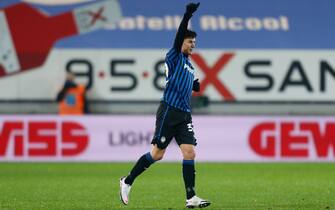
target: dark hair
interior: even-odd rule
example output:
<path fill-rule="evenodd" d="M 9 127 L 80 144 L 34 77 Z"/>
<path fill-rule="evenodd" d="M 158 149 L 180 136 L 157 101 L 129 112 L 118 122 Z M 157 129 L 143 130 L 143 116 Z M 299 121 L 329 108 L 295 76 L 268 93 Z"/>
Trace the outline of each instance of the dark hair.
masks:
<path fill-rule="evenodd" d="M 184 39 L 189 38 L 196 38 L 197 35 L 196 32 L 190 30 L 186 30 L 186 32 L 184 38 Z"/>

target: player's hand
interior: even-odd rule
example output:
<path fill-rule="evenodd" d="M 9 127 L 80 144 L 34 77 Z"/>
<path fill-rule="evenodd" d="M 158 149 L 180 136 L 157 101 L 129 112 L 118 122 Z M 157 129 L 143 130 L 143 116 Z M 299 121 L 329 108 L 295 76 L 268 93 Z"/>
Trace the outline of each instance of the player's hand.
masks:
<path fill-rule="evenodd" d="M 200 90 L 200 84 L 199 79 L 197 79 L 193 81 L 193 86 L 192 90 L 196 92 L 199 92 Z"/>
<path fill-rule="evenodd" d="M 200 2 L 198 3 L 189 3 L 186 7 L 186 12 L 190 14 L 192 14 L 196 11 L 200 4 Z"/>

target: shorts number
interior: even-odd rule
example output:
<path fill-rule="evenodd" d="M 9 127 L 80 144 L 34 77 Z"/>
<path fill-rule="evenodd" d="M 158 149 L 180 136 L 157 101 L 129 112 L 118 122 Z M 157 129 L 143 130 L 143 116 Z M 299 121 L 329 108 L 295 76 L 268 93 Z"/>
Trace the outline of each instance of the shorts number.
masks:
<path fill-rule="evenodd" d="M 188 123 L 187 125 L 188 129 L 189 132 L 193 132 L 193 127 L 192 123 Z"/>

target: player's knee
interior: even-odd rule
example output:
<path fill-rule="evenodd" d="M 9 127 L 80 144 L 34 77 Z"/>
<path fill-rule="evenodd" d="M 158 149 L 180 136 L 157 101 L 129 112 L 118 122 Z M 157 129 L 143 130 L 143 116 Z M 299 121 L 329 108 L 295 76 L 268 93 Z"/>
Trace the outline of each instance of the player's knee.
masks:
<path fill-rule="evenodd" d="M 152 157 L 155 161 L 159 161 L 159 160 L 163 159 L 164 154 L 156 154 L 152 155 Z"/>
<path fill-rule="evenodd" d="M 162 150 L 156 147 L 154 147 L 151 152 L 151 155 L 154 160 L 157 161 L 161 160 L 164 156 L 165 150 Z"/>
<path fill-rule="evenodd" d="M 195 151 L 193 150 L 187 150 L 183 152 L 183 156 L 185 156 L 182 158 L 189 160 L 194 160 L 196 156 Z"/>
<path fill-rule="evenodd" d="M 195 159 L 196 155 L 195 150 L 193 145 L 183 144 L 181 144 L 180 146 L 181 152 L 182 150 L 183 158 L 186 160 L 191 160 Z"/>

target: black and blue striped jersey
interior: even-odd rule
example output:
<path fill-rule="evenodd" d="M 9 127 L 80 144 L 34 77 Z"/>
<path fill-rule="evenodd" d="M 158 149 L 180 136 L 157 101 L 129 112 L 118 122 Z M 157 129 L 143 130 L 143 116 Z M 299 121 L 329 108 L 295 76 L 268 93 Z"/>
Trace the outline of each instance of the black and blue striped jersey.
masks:
<path fill-rule="evenodd" d="M 176 49 L 172 48 L 167 54 L 165 58 L 166 76 L 166 85 L 164 90 L 163 99 L 167 104 L 174 107 L 186 112 L 191 112 L 191 102 L 192 89 L 194 77 L 194 68 L 191 63 L 189 57 Z"/>
<path fill-rule="evenodd" d="M 192 91 L 194 76 L 194 69 L 189 59 L 188 55 L 182 53 L 182 47 L 185 35 L 187 30 L 187 26 L 190 18 L 192 17 L 192 13 L 186 12 L 178 28 L 173 47 L 166 55 L 165 59 L 166 77 L 166 83 L 164 91 L 162 100 L 171 106 L 186 112 L 191 112 L 191 99 Z"/>

